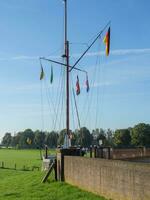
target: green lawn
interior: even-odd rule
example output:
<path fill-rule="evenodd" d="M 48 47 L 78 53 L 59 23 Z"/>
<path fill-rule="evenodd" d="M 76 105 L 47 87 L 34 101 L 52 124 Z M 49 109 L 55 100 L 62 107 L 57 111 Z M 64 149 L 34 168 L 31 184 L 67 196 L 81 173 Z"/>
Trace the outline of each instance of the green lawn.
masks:
<path fill-rule="evenodd" d="M 8 167 L 12 167 L 13 168 L 16 163 L 17 168 L 22 168 L 25 164 L 25 166 L 30 167 L 34 165 L 41 166 L 40 151 L 36 150 L 18 150 L 4 149 L 0 149 L 0 162 L 4 161 L 4 166 Z M 1 167 L 1 163 L 0 165 Z"/>
<path fill-rule="evenodd" d="M 69 185 L 65 183 L 55 182 L 52 176 L 49 179 L 47 183 L 43 184 L 41 182 L 44 173 L 40 171 L 27 171 L 8 169 L 0 169 L 0 200 L 17 200 L 15 199 L 24 200 L 104 200 L 104 198 L 101 198 L 95 195 L 81 190 L 75 187 Z M 28 165 L 29 167 L 34 165 L 41 166 L 40 153 L 36 150 L 4 150 L 0 149 L 0 162 L 3 161 L 7 164 L 7 167 L 12 167 L 14 162 L 18 166 Z"/>

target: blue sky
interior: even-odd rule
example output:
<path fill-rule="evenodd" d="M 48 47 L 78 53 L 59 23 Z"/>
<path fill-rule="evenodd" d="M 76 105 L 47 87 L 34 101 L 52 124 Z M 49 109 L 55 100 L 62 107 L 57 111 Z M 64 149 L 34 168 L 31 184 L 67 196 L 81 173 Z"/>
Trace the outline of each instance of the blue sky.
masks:
<path fill-rule="evenodd" d="M 68 0 L 68 35 L 70 43 L 71 64 L 75 61 L 80 54 L 87 46 L 80 43 L 86 43 L 90 44 L 91 38 L 104 27 L 107 22 L 111 19 L 111 49 L 110 56 L 106 58 L 104 54 L 105 49 L 102 40 L 98 40 L 94 46 L 83 60 L 78 67 L 86 69 L 89 75 L 90 91 L 87 95 L 84 88 L 85 74 L 74 72 L 71 74 L 74 87 L 76 75 L 79 75 L 81 87 L 81 93 L 77 100 L 80 116 L 82 126 L 86 126 L 90 129 L 97 127 L 100 128 L 123 128 L 135 125 L 140 122 L 144 122 L 149 123 L 150 103 L 150 40 L 149 41 L 150 31 L 149 23 L 150 15 L 150 2 L 146 0 L 144 2 L 135 0 L 110 0 L 106 1 L 102 0 Z M 0 104 L 1 115 L 0 116 L 0 137 L 2 137 L 7 130 L 13 133 L 28 128 L 50 130 L 54 128 L 57 130 L 65 127 L 65 118 L 64 101 L 60 100 L 59 109 L 63 108 L 57 119 L 56 127 L 52 121 L 56 118 L 55 113 L 59 101 L 57 97 L 60 90 L 59 84 L 60 80 L 64 83 L 63 70 L 58 66 L 54 66 L 54 82 L 51 86 L 48 81 L 51 63 L 43 62 L 44 69 L 46 74 L 46 80 L 41 83 L 39 80 L 40 68 L 38 56 L 48 56 L 59 60 L 63 50 L 63 5 L 62 0 L 0 0 L 0 89 L 1 93 Z M 79 128 L 75 117 L 71 119 L 71 129 Z M 75 115 L 74 105 L 72 102 L 71 107 L 71 112 Z M 41 103 L 41 91 L 42 95 L 43 103 Z"/>

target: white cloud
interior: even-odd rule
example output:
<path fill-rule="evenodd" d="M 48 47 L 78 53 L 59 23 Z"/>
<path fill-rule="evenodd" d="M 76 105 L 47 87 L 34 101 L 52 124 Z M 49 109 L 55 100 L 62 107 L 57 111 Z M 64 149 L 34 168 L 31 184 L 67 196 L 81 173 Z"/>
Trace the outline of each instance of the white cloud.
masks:
<path fill-rule="evenodd" d="M 120 49 L 112 50 L 110 51 L 110 55 L 115 56 L 133 55 L 146 54 L 150 54 L 150 48 L 145 48 L 141 49 Z M 39 59 L 40 56 L 33 56 L 21 55 L 17 55 L 19 56 L 7 57 L 0 57 L 1 62 L 2 61 L 13 60 L 35 60 Z M 100 51 L 96 52 L 89 52 L 84 56 L 91 56 L 91 57 L 99 55 L 105 55 L 105 51 Z M 71 56 L 75 58 L 78 57 L 80 57 L 82 53 L 73 53 Z M 49 56 L 49 58 L 54 59 L 60 59 L 60 56 L 56 55 L 57 56 Z"/>
<path fill-rule="evenodd" d="M 117 82 L 113 82 L 105 81 L 106 82 L 95 83 L 92 85 L 90 86 L 92 87 L 96 87 L 109 86 L 116 84 L 117 84 Z"/>
<path fill-rule="evenodd" d="M 112 50 L 110 51 L 110 55 L 116 56 L 131 55 L 147 54 L 150 54 L 150 48 L 147 48 L 143 49 L 122 49 Z M 101 55 L 105 55 L 105 51 L 100 51 L 102 52 L 98 51 L 100 52 L 90 52 L 85 55 L 88 56 L 94 56 Z M 74 54 L 73 56 L 77 57 L 78 56 L 81 54 Z"/>
<path fill-rule="evenodd" d="M 12 60 L 35 60 L 39 59 L 39 56 L 25 56 L 21 55 L 23 56 L 17 56 L 9 58 Z"/>
<path fill-rule="evenodd" d="M 124 49 L 114 50 L 110 53 L 113 55 L 119 55 L 117 56 L 122 55 L 130 55 L 145 54 L 150 54 L 150 48 L 146 48 L 148 49 Z"/>
<path fill-rule="evenodd" d="M 5 57 L 0 57 L 0 61 L 4 61 L 17 60 L 37 60 L 41 57 L 44 57 L 42 56 L 31 56 L 21 55 L 17 55 L 19 56 Z M 50 56 L 45 58 L 58 59 L 59 59 L 62 57 L 55 55 L 57 56 Z"/>
<path fill-rule="evenodd" d="M 24 84 L 20 85 L 0 85 L 0 88 L 1 92 L 8 92 L 6 93 L 10 92 L 14 92 L 12 93 L 17 92 L 24 91 L 22 92 L 28 91 L 39 90 L 40 92 L 40 84 L 35 84 L 37 83 L 33 84 L 26 84 L 22 85 Z"/>

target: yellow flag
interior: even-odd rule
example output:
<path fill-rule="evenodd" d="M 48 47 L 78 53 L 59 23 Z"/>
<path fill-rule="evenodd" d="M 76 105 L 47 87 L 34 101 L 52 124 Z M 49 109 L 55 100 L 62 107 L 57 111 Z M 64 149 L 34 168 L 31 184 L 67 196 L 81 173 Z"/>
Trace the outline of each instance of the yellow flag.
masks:
<path fill-rule="evenodd" d="M 30 138 L 27 138 L 27 144 L 31 145 L 32 141 Z"/>

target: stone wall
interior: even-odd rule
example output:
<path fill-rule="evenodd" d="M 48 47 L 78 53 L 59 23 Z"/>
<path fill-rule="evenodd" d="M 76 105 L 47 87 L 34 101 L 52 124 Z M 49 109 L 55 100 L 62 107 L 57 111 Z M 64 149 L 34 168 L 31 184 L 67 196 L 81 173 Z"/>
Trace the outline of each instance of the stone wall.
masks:
<path fill-rule="evenodd" d="M 141 163 L 133 163 L 125 161 L 112 160 L 108 160 L 96 158 L 86 158 L 82 157 L 64 156 L 64 178 L 66 182 L 79 187 L 88 191 L 104 196 L 109 199 L 118 200 L 150 200 L 150 165 Z"/>

